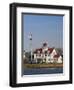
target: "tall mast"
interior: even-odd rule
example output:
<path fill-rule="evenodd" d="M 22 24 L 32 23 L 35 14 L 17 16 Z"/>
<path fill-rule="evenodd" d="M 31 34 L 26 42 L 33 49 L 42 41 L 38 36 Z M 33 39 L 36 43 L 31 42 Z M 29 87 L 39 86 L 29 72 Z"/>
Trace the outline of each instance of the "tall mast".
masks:
<path fill-rule="evenodd" d="M 32 62 L 32 33 L 30 32 L 29 36 L 30 44 L 30 48 L 31 60 Z"/>

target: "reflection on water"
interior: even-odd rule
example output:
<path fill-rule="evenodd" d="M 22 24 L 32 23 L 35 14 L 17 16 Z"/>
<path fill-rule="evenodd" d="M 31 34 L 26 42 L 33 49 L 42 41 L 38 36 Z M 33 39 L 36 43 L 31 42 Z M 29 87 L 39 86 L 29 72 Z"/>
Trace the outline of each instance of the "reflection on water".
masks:
<path fill-rule="evenodd" d="M 23 73 L 23 75 L 29 75 L 42 74 L 52 74 L 63 73 L 63 68 L 24 68 Z"/>

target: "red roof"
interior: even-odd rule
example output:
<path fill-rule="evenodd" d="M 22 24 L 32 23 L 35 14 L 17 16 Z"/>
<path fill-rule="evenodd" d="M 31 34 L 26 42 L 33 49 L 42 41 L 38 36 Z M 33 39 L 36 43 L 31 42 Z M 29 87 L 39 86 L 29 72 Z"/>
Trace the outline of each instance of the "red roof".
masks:
<path fill-rule="evenodd" d="M 53 48 L 48 48 L 48 50 L 51 54 L 53 50 Z"/>
<path fill-rule="evenodd" d="M 58 58 L 59 56 L 59 54 L 58 54 L 54 56 L 54 58 Z"/>
<path fill-rule="evenodd" d="M 36 49 L 34 53 L 37 53 L 39 50 L 41 54 L 42 52 L 42 48 L 37 48 L 39 49 Z M 53 49 L 54 48 L 48 48 L 49 53 L 52 53 Z"/>
<path fill-rule="evenodd" d="M 38 50 L 37 48 L 35 52 L 37 53 L 39 50 L 41 54 L 42 52 L 42 48 L 39 48 Z"/>
<path fill-rule="evenodd" d="M 42 48 L 38 48 L 40 49 L 36 49 L 36 51 L 42 51 Z"/>

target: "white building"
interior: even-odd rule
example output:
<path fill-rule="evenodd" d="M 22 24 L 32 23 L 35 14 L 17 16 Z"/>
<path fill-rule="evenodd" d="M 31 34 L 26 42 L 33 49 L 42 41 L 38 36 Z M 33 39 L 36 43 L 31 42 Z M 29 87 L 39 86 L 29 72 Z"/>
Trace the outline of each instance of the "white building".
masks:
<path fill-rule="evenodd" d="M 62 56 L 57 53 L 55 49 L 56 48 L 49 48 L 47 45 L 47 43 L 44 43 L 42 47 L 43 48 L 36 49 L 34 52 L 34 59 L 37 63 L 39 59 L 40 64 L 41 63 L 43 62 L 48 63 L 52 63 L 57 62 L 58 63 L 62 63 Z"/>

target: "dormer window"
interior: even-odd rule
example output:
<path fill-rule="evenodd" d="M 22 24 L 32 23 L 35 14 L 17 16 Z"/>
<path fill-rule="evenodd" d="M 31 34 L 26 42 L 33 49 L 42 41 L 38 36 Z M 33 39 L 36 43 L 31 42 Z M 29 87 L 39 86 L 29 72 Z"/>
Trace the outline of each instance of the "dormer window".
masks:
<path fill-rule="evenodd" d="M 39 53 L 40 53 L 39 49 L 38 52 Z"/>
<path fill-rule="evenodd" d="M 50 52 L 51 51 L 48 51 L 48 55 Z"/>

